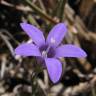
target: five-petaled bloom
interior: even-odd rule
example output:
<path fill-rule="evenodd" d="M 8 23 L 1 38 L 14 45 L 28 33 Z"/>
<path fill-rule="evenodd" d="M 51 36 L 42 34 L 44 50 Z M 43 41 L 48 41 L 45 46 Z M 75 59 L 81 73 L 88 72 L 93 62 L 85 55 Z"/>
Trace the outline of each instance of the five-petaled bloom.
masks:
<path fill-rule="evenodd" d="M 60 57 L 86 57 L 86 53 L 81 49 L 80 48 L 70 44 L 64 45 L 60 45 L 62 40 L 65 35 L 67 31 L 66 25 L 64 23 L 60 23 L 58 24 L 54 27 L 53 28 L 50 32 L 46 40 L 46 42 L 44 37 L 42 32 L 43 31 L 41 31 L 34 26 L 26 23 L 22 23 L 20 24 L 23 30 L 27 33 L 30 38 L 32 38 L 32 39 L 34 43 L 24 43 L 20 45 L 15 49 L 15 53 L 18 55 L 27 56 L 34 56 L 38 57 L 43 58 L 43 59 L 45 62 L 46 68 L 47 66 L 48 73 L 50 78 L 53 83 L 57 83 L 59 80 L 61 76 L 62 72 L 62 65 L 60 61 L 59 60 Z"/>

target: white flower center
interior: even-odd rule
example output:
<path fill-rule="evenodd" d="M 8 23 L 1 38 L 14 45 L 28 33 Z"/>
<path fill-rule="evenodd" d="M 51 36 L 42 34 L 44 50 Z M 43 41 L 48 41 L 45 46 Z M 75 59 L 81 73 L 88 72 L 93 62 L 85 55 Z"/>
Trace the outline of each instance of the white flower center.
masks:
<path fill-rule="evenodd" d="M 57 41 L 53 38 L 50 39 L 52 40 L 50 40 L 52 44 L 53 44 Z"/>
<path fill-rule="evenodd" d="M 28 44 L 33 43 L 33 40 L 31 39 L 30 38 L 27 42 Z"/>
<path fill-rule="evenodd" d="M 47 57 L 47 52 L 46 51 L 42 51 L 42 55 L 43 57 Z"/>

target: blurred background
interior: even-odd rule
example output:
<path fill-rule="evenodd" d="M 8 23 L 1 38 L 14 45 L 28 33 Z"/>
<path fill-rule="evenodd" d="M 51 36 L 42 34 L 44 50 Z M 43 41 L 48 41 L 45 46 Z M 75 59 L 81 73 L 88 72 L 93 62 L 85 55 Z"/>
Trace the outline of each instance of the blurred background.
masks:
<path fill-rule="evenodd" d="M 96 96 L 96 0 L 0 0 L 0 96 Z M 49 33 L 50 29 L 56 24 L 60 22 L 65 22 L 67 25 L 68 29 L 68 33 L 63 42 L 66 44 L 73 44 L 78 46 L 82 48 L 87 54 L 87 58 L 78 59 L 76 58 L 64 58 L 62 61 L 64 64 L 63 70 L 62 77 L 58 83 L 57 84 L 53 84 L 50 80 L 47 73 L 47 70 L 45 69 L 40 72 L 34 80 L 34 71 L 36 67 L 36 62 L 35 58 L 31 57 L 23 57 L 17 56 L 14 54 L 14 50 L 20 43 L 30 41 L 29 37 L 23 31 L 20 27 L 20 22 L 26 22 L 34 25 L 41 29 L 44 32 L 45 36 Z"/>

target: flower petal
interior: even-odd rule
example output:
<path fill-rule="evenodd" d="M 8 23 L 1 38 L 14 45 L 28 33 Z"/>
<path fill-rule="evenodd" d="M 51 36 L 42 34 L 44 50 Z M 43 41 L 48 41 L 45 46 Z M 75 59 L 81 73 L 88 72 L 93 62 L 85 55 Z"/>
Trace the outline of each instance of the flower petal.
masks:
<path fill-rule="evenodd" d="M 73 45 L 69 44 L 65 45 L 63 45 L 59 47 L 56 49 L 56 53 L 55 57 L 86 57 L 87 55 L 82 49 Z"/>
<path fill-rule="evenodd" d="M 64 23 L 60 23 L 58 24 L 54 27 L 53 28 L 50 32 L 47 38 L 47 43 L 50 44 L 54 43 L 55 46 L 58 46 L 60 44 L 64 37 L 66 32 L 67 32 L 67 28 L 65 24 Z"/>
<path fill-rule="evenodd" d="M 32 25 L 25 23 L 20 23 L 20 24 L 22 28 L 30 37 L 31 39 L 32 37 L 32 40 L 37 44 L 35 45 L 41 46 L 39 45 L 45 44 L 45 39 L 43 35 L 42 31 L 39 30 L 39 29 Z"/>
<path fill-rule="evenodd" d="M 38 48 L 38 47 L 33 44 L 29 44 L 25 43 L 20 45 L 15 49 L 15 53 L 18 55 L 27 56 L 41 56 L 41 54 Z"/>
<path fill-rule="evenodd" d="M 51 79 L 53 83 L 57 83 L 61 76 L 62 70 L 62 65 L 59 60 L 52 58 L 46 58 L 45 61 L 47 68 L 50 78 Z"/>

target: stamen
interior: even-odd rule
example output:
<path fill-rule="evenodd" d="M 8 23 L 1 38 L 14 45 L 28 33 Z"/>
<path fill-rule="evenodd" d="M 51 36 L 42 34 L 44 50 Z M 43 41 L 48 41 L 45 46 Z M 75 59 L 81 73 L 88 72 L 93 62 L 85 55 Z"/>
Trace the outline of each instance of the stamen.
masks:
<path fill-rule="evenodd" d="M 46 48 L 46 52 L 47 54 L 51 46 L 48 46 L 47 50 Z"/>
<path fill-rule="evenodd" d="M 49 51 L 51 47 L 51 46 L 50 44 L 46 50 L 47 55 Z M 51 43 L 54 44 L 56 42 L 54 38 L 51 38 Z"/>
<path fill-rule="evenodd" d="M 46 51 L 42 51 L 42 55 L 43 57 L 47 57 L 47 52 Z"/>

